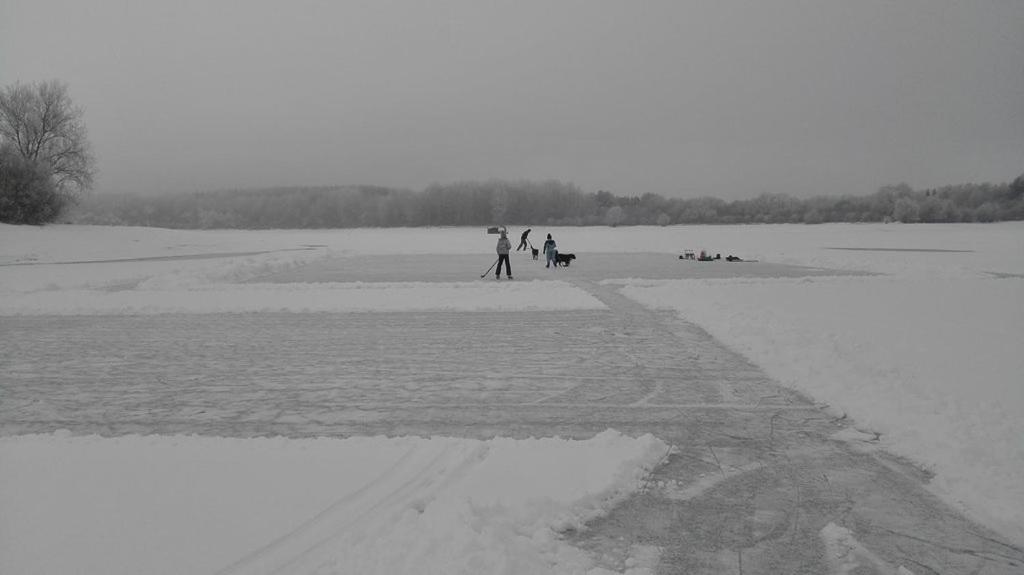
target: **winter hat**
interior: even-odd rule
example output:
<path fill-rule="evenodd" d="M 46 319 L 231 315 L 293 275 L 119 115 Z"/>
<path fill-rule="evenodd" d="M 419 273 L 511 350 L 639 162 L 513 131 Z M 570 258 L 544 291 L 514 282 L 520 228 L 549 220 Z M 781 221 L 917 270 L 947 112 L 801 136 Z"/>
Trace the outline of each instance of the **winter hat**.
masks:
<path fill-rule="evenodd" d="M 552 239 L 552 237 L 550 233 L 548 234 L 547 235 L 547 239 Z"/>
<path fill-rule="evenodd" d="M 502 230 L 500 233 L 500 237 L 505 238 L 507 233 L 505 230 Z"/>

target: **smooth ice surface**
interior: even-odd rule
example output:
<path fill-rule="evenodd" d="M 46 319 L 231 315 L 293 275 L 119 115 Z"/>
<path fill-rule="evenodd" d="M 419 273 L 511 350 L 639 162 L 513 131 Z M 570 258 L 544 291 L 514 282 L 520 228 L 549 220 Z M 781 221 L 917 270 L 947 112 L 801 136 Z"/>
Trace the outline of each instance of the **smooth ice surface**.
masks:
<path fill-rule="evenodd" d="M 437 276 L 432 255 L 420 253 L 411 263 L 377 260 L 366 256 L 429 249 L 439 240 L 466 243 L 467 229 L 423 230 L 418 242 L 409 230 L 395 230 L 392 237 L 380 236 L 381 230 L 302 232 L 188 232 L 142 228 L 94 228 L 86 226 L 67 226 L 38 229 L 0 225 L 0 315 L 52 315 L 198 313 L 404 311 L 444 310 L 453 311 L 488 311 L 600 309 L 605 306 L 584 291 L 551 276 L 495 281 L 491 271 L 484 273 L 495 258 L 485 254 L 446 258 L 456 263 L 446 276 Z M 262 279 L 280 277 L 309 262 L 341 260 L 341 268 L 356 280 L 283 284 Z M 362 246 L 361 258 L 347 257 Z M 384 275 L 392 281 L 367 281 Z M 491 241 L 485 236 L 480 248 Z"/>

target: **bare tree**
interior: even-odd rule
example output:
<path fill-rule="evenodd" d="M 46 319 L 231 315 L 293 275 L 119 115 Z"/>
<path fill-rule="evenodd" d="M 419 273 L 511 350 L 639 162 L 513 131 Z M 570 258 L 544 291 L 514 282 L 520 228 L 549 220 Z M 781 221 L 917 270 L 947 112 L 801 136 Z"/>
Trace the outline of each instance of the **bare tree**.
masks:
<path fill-rule="evenodd" d="M 95 171 L 95 162 L 87 136 L 82 109 L 73 105 L 66 84 L 55 80 L 28 85 L 16 84 L 0 90 L 0 142 L 10 142 L 24 159 L 43 164 L 49 169 L 56 188 L 61 194 L 70 199 L 91 188 Z"/>

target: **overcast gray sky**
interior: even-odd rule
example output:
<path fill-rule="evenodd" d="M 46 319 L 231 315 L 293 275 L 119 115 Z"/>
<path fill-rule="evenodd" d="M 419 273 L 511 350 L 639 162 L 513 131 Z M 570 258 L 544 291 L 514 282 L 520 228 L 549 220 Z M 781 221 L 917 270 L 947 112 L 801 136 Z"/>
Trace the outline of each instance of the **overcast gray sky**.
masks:
<path fill-rule="evenodd" d="M 590 193 L 602 188 L 621 195 L 750 197 L 766 191 L 806 195 L 874 192 L 881 185 L 906 181 L 916 188 L 967 182 L 1007 182 L 1024 172 L 1024 0 L 963 0 L 538 1 L 120 0 L 0 0 L 0 85 L 56 78 L 68 82 L 74 102 L 83 105 L 100 172 L 96 191 L 181 191 L 281 185 L 372 184 L 420 189 L 434 182 L 491 178 L 572 181 Z"/>

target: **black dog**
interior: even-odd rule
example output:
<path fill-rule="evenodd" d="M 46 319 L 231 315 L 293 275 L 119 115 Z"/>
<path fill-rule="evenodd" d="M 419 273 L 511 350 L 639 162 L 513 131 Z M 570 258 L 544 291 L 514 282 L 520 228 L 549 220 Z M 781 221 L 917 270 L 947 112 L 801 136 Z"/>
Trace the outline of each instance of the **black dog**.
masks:
<path fill-rule="evenodd" d="M 570 266 L 572 260 L 575 260 L 576 258 L 575 254 L 571 253 L 556 253 L 556 265 L 561 265 L 565 267 Z"/>
<path fill-rule="evenodd" d="M 538 260 L 539 254 L 539 250 L 531 247 L 532 257 L 533 260 Z"/>

